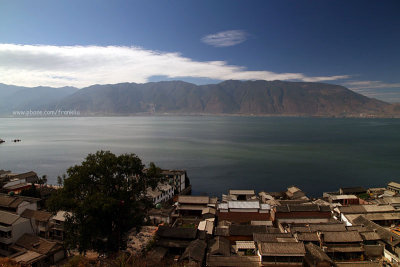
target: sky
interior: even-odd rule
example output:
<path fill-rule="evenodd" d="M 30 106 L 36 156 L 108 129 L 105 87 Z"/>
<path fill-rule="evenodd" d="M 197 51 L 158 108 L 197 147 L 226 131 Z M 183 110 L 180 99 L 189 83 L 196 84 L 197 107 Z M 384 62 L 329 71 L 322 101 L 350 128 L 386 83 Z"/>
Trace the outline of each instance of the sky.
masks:
<path fill-rule="evenodd" d="M 24 86 L 73 86 L 81 88 L 94 84 L 105 84 L 125 82 L 141 83 L 164 80 L 182 80 L 199 84 L 216 83 L 227 79 L 248 80 L 278 80 L 332 83 L 342 85 L 362 94 L 390 102 L 400 102 L 400 1 L 296 0 L 257 1 L 227 0 L 198 1 L 184 0 L 135 1 L 75 0 L 0 0 L 0 83 Z"/>

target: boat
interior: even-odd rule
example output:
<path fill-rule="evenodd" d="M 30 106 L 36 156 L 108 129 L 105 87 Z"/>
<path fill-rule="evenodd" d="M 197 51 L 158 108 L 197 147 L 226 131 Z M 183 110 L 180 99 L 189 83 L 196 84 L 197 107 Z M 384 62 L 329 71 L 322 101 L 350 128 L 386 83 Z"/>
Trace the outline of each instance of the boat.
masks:
<path fill-rule="evenodd" d="M 0 144 L 6 142 L 2 139 L 0 139 Z"/>

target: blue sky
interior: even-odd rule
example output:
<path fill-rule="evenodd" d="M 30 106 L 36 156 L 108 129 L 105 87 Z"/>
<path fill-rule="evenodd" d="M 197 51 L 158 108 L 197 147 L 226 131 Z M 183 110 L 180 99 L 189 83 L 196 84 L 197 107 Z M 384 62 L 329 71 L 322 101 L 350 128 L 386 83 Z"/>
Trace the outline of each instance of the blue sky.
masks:
<path fill-rule="evenodd" d="M 33 86 L 41 85 L 56 86 L 70 85 L 80 87 L 98 83 L 137 82 L 177 79 L 198 83 L 212 83 L 227 79 L 272 79 L 325 82 L 343 85 L 363 94 L 393 102 L 400 102 L 400 1 L 294 1 L 231 1 L 191 1 L 187 0 L 177 1 L 106 1 L 42 0 L 12 1 L 0 0 L 0 83 Z"/>

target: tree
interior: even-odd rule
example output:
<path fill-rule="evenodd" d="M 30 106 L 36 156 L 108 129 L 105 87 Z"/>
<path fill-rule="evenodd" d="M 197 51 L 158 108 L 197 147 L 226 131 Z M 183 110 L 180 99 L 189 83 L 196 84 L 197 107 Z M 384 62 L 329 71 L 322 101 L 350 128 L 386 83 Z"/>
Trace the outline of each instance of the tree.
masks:
<path fill-rule="evenodd" d="M 88 249 L 93 249 L 101 253 L 111 253 L 127 246 L 122 237 L 127 231 L 133 227 L 139 228 L 143 224 L 147 209 L 152 205 L 145 197 L 146 183 L 147 177 L 143 172 L 144 166 L 139 158 L 134 154 L 125 154 L 117 156 L 108 151 L 98 151 L 97 153 L 88 155 L 82 164 L 71 167 L 67 170 L 67 177 L 63 181 L 63 187 L 48 201 L 48 207 L 54 211 L 62 210 L 70 212 L 71 215 L 66 217 L 65 228 L 66 235 L 65 244 L 69 249 L 77 249 L 81 253 L 85 253 Z"/>

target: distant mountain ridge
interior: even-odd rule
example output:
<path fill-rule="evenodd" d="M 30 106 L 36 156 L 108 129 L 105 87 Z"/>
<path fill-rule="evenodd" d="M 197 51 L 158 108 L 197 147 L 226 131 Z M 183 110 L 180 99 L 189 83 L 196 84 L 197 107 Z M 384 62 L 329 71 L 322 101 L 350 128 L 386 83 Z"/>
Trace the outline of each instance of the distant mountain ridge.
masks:
<path fill-rule="evenodd" d="M 0 114 L 4 114 L 11 113 L 12 111 L 32 109 L 33 110 L 42 109 L 43 107 L 53 105 L 54 102 L 63 99 L 63 98 L 76 92 L 79 89 L 72 87 L 53 88 L 51 87 L 35 87 L 33 88 L 0 84 Z"/>
<path fill-rule="evenodd" d="M 79 90 L 70 87 L 58 88 L 58 93 L 53 100 L 36 106 L 44 109 L 79 110 L 82 115 L 123 115 L 146 114 L 214 114 L 273 115 L 313 116 L 373 116 L 388 117 L 400 114 L 400 107 L 358 94 L 342 86 L 320 83 L 273 81 L 243 81 L 229 80 L 217 84 L 197 85 L 181 81 L 150 82 L 142 84 L 130 83 L 125 83 L 105 85 L 94 85 Z M 14 96 L 19 92 L 13 92 Z"/>

